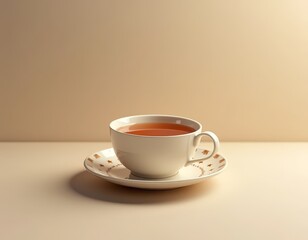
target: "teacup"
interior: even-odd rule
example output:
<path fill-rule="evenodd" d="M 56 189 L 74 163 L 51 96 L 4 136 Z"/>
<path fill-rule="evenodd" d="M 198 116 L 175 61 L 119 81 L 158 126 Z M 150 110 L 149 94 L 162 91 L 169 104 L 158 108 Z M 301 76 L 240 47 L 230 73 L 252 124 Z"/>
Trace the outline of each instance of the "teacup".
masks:
<path fill-rule="evenodd" d="M 136 176 L 146 178 L 165 178 L 177 174 L 179 170 L 186 165 L 201 161 L 212 157 L 217 152 L 219 145 L 219 138 L 212 132 L 208 131 L 202 132 L 202 125 L 197 121 L 187 118 L 169 115 L 137 115 L 116 119 L 110 123 L 110 132 L 112 144 L 116 155 L 121 163 Z M 203 157 L 196 159 L 193 156 L 200 141 L 203 136 L 207 136 L 213 141 L 213 150 Z"/>

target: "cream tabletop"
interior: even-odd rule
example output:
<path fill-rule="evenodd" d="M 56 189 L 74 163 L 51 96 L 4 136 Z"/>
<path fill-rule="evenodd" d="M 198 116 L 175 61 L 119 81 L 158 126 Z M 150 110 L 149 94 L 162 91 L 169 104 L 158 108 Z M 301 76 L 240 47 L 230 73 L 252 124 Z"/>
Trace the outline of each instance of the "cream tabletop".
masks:
<path fill-rule="evenodd" d="M 228 159 L 228 166 L 224 172 L 195 185 L 177 189 L 163 191 L 134 189 L 115 185 L 86 172 L 83 165 L 84 158 L 94 152 L 110 147 L 111 143 L 9 143 L 1 142 L 0 147 L 1 172 L 0 177 L 1 194 L 0 203 L 0 239 L 89 239 L 224 239 L 246 240 L 255 239 L 277 239 L 281 240 L 300 239 L 308 239 L 308 143 L 222 143 L 220 152 Z"/>

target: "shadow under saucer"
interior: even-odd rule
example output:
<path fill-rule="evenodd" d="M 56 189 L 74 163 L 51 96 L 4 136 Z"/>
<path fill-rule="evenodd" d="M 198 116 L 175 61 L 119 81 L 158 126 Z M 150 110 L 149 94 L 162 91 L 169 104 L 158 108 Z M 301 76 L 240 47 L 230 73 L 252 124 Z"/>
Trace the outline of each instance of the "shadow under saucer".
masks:
<path fill-rule="evenodd" d="M 216 184 L 214 179 L 210 178 L 200 183 L 193 185 L 185 187 L 167 190 L 148 190 L 132 188 L 117 185 L 106 181 L 98 177 L 93 175 L 86 171 L 82 171 L 72 176 L 69 180 L 69 184 L 71 189 L 80 194 L 86 197 L 98 200 L 116 203 L 139 204 L 151 204 L 167 202 L 177 201 L 183 201 L 197 197 L 207 195 L 211 193 L 215 187 Z"/>

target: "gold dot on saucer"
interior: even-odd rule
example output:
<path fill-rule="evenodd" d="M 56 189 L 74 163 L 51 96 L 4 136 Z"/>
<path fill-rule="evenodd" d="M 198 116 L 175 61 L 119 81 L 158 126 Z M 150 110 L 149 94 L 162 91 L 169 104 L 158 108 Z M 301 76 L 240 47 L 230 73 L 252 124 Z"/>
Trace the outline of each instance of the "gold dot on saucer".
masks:
<path fill-rule="evenodd" d="M 206 155 L 210 152 L 207 150 L 205 150 L 201 152 L 205 155 Z"/>
<path fill-rule="evenodd" d="M 214 158 L 218 158 L 219 156 L 220 155 L 216 154 L 215 153 Z"/>
<path fill-rule="evenodd" d="M 98 154 L 94 154 L 94 156 L 96 159 L 100 158 L 100 155 Z"/>
<path fill-rule="evenodd" d="M 218 162 L 221 163 L 222 163 L 226 160 L 224 159 L 222 159 Z"/>
<path fill-rule="evenodd" d="M 199 161 L 199 163 L 203 163 L 203 161 Z"/>
<path fill-rule="evenodd" d="M 206 165 L 209 167 L 210 167 L 213 165 L 211 164 Z"/>
<path fill-rule="evenodd" d="M 103 164 L 99 164 L 100 167 L 104 167 L 104 165 Z"/>
<path fill-rule="evenodd" d="M 110 160 L 106 161 L 109 163 L 112 163 L 112 161 Z"/>

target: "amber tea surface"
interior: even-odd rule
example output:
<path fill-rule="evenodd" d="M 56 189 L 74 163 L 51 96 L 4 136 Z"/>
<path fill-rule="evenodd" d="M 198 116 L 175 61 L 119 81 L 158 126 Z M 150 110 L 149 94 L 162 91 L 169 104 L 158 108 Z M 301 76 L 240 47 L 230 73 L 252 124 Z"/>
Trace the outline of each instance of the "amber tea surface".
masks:
<path fill-rule="evenodd" d="M 173 123 L 139 123 L 135 124 L 122 127 L 118 129 L 121 133 L 122 132 L 135 135 L 150 136 L 172 136 L 185 134 L 190 133 L 195 131 L 195 129 L 191 127 L 185 125 Z"/>

